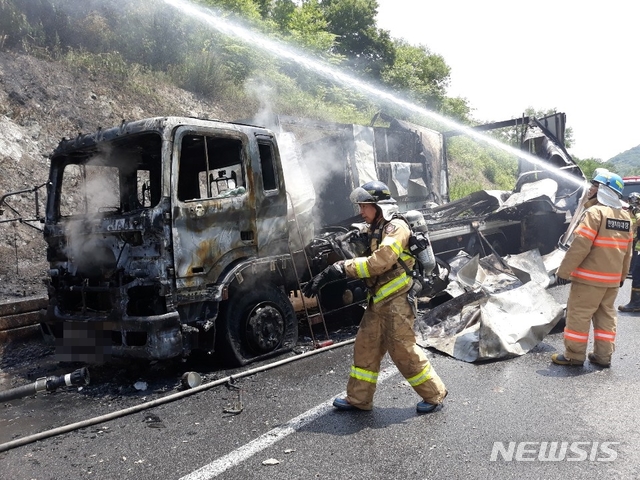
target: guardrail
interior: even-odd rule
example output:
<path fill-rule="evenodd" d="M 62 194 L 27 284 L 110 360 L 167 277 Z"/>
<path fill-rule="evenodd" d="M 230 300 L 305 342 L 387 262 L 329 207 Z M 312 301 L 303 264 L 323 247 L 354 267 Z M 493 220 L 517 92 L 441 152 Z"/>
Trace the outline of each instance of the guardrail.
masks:
<path fill-rule="evenodd" d="M 32 297 L 16 300 L 9 300 L 0 302 L 0 346 L 10 341 L 26 339 L 40 334 L 40 310 L 46 308 L 48 299 L 42 296 L 40 297 Z"/>

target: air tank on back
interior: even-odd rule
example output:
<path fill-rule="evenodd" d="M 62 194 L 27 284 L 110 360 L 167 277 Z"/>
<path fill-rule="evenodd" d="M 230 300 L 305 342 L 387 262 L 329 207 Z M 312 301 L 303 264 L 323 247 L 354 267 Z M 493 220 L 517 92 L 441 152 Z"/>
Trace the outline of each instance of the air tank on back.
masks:
<path fill-rule="evenodd" d="M 428 235 L 428 229 L 427 224 L 422 213 L 416 210 L 410 210 L 403 215 L 405 219 L 409 224 L 413 232 L 414 241 L 410 241 L 409 249 L 421 265 L 423 270 L 423 276 L 427 276 L 432 272 L 436 265 L 435 257 L 433 251 Z"/>

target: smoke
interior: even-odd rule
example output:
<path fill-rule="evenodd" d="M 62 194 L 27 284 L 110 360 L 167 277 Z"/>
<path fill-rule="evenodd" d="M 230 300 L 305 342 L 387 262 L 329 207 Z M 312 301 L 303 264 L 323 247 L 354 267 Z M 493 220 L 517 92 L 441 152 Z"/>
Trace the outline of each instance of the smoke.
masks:
<path fill-rule="evenodd" d="M 110 152 L 106 151 L 82 165 L 70 164 L 64 169 L 61 193 L 61 210 L 68 215 L 63 219 L 67 241 L 64 251 L 75 267 L 83 273 L 90 276 L 99 274 L 102 269 L 114 269 L 116 262 L 113 246 L 107 242 L 114 242 L 113 238 L 108 240 L 94 232 L 98 230 L 100 220 L 108 213 L 120 210 L 120 171 L 117 167 L 105 166 L 110 160 Z"/>
<path fill-rule="evenodd" d="M 275 132 L 286 187 L 288 212 L 287 221 L 290 233 L 289 237 L 292 248 L 296 250 L 304 247 L 313 237 L 315 233 L 313 211 L 316 200 L 316 194 L 309 173 L 304 166 L 304 161 L 294 134 L 283 130 L 273 109 L 275 89 L 269 85 L 257 79 L 251 79 L 245 83 L 246 92 L 260 100 L 260 109 L 252 120 L 253 124 L 267 127 Z"/>
<path fill-rule="evenodd" d="M 257 125 L 267 126 L 269 128 L 274 129 L 275 125 L 274 103 L 273 99 L 277 93 L 273 87 L 255 78 L 251 78 L 245 82 L 245 90 L 249 96 L 259 100 L 259 109 L 258 113 L 254 115 L 252 122 Z"/>
<path fill-rule="evenodd" d="M 373 128 L 319 121 L 314 129 L 312 120 L 280 118 L 274 111 L 274 106 L 277 102 L 277 90 L 261 80 L 253 79 L 245 83 L 245 91 L 260 101 L 260 109 L 250 122 L 271 129 L 276 134 L 286 186 L 291 243 L 296 248 L 301 236 L 303 244 L 311 241 L 316 231 L 327 225 L 319 212 L 330 211 L 341 220 L 357 214 L 357 210 L 336 209 L 336 195 L 341 195 L 346 199 L 352 188 L 373 179 L 377 179 L 374 163 L 373 140 Z M 329 197 L 318 195 L 323 192 L 330 192 Z M 303 126 L 295 126 L 298 121 L 302 122 Z"/>
<path fill-rule="evenodd" d="M 56 13 L 63 11 L 70 17 L 59 21 L 54 30 L 48 29 L 57 17 L 44 11 L 41 15 L 45 31 L 56 34 L 63 42 L 68 42 L 70 46 L 88 48 L 80 40 L 94 38 L 96 51 L 120 52 L 129 60 L 161 69 L 183 64 L 186 55 L 197 63 L 202 59 L 198 55 L 203 49 L 218 53 L 225 70 L 235 70 L 231 77 L 243 79 L 242 75 L 249 69 L 240 65 L 235 56 L 224 57 L 233 49 L 225 49 L 224 38 L 237 39 L 247 44 L 251 53 L 262 51 L 276 59 L 291 62 L 308 72 L 351 91 L 368 98 L 378 106 L 385 106 L 439 125 L 441 129 L 458 130 L 475 140 L 527 160 L 544 169 L 552 168 L 538 158 L 502 143 L 494 138 L 469 128 L 441 115 L 421 107 L 401 96 L 347 74 L 334 66 L 312 57 L 281 42 L 272 40 L 243 26 L 226 16 L 183 0 L 165 0 L 161 2 L 142 2 L 131 0 L 113 0 L 109 2 L 64 0 L 55 0 Z M 217 64 L 202 73 L 201 83 L 206 86 L 216 83 L 212 73 L 221 70 Z M 584 180 L 576 178 L 573 174 L 554 168 L 558 175 L 578 186 L 582 186 Z M 32 6 L 28 9 L 31 17 L 38 9 Z M 219 40 L 221 48 L 210 47 Z M 250 55 L 244 58 L 247 62 L 252 63 Z M 97 20 L 95 12 L 104 17 Z M 180 13 L 176 15 L 170 15 L 172 10 Z"/>

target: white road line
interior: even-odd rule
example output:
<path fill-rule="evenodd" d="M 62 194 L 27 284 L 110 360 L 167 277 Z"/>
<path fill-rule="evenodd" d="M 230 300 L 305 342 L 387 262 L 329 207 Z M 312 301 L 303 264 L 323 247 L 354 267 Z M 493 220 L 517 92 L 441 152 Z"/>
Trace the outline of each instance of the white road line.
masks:
<path fill-rule="evenodd" d="M 180 480 L 207 480 L 215 477 L 246 460 L 255 454 L 267 448 L 332 410 L 332 398 L 294 418 L 288 422 L 280 426 L 275 428 L 237 449 L 227 454 L 191 473 L 181 478 Z M 394 367 L 380 371 L 378 379 L 378 383 L 382 382 L 399 371 Z M 346 392 L 342 392 L 339 396 L 344 396 Z"/>

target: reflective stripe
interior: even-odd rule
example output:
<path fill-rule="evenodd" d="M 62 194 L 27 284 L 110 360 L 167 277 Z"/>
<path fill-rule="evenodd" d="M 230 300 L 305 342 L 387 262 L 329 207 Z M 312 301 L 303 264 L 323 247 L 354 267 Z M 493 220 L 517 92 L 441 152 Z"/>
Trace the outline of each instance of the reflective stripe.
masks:
<path fill-rule="evenodd" d="M 577 278 L 581 278 L 587 280 L 597 281 L 603 283 L 615 285 L 620 283 L 621 279 L 621 273 L 609 273 L 592 271 L 581 268 L 577 268 L 570 274 Z"/>
<path fill-rule="evenodd" d="M 398 257 L 406 263 L 409 259 L 413 259 L 414 257 L 406 252 L 407 251 L 403 251 Z"/>
<path fill-rule="evenodd" d="M 386 246 L 390 247 L 397 256 L 401 256 L 399 255 L 403 252 L 402 245 L 391 237 L 384 237 L 386 238 L 382 241 L 381 246 Z"/>
<path fill-rule="evenodd" d="M 378 372 L 370 371 L 356 367 L 357 366 L 351 365 L 351 371 L 350 376 L 358 380 L 360 380 L 375 384 L 377 383 L 378 376 Z"/>
<path fill-rule="evenodd" d="M 358 278 L 369 278 L 370 276 L 367 263 L 367 257 L 359 257 L 354 259 L 354 264 Z"/>
<path fill-rule="evenodd" d="M 612 344 L 615 340 L 616 334 L 615 332 L 611 332 L 600 330 L 594 330 L 594 340 L 598 340 L 612 342 Z"/>
<path fill-rule="evenodd" d="M 408 383 L 413 387 L 421 384 L 431 379 L 432 378 L 431 371 L 431 365 L 429 364 L 424 370 L 417 375 L 407 379 Z"/>
<path fill-rule="evenodd" d="M 619 239 L 604 237 L 597 237 L 594 241 L 592 245 L 605 248 L 614 248 L 625 249 L 629 246 L 627 245 L 632 242 L 632 238 L 623 239 Z"/>
<path fill-rule="evenodd" d="M 402 274 L 387 283 L 383 285 L 378 289 L 373 297 L 373 302 L 374 304 L 390 296 L 398 291 L 407 285 L 412 281 L 412 278 L 407 275 L 405 271 Z"/>
<path fill-rule="evenodd" d="M 585 225 L 580 225 L 577 229 L 576 227 L 575 233 L 591 240 L 592 242 L 596 237 L 598 232 L 590 228 Z"/>
<path fill-rule="evenodd" d="M 578 332 L 570 330 L 569 330 L 565 328 L 564 331 L 564 338 L 568 340 L 574 341 L 582 343 L 587 343 L 588 341 L 589 334 L 587 333 Z"/>

